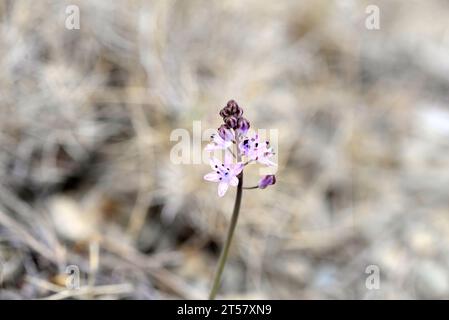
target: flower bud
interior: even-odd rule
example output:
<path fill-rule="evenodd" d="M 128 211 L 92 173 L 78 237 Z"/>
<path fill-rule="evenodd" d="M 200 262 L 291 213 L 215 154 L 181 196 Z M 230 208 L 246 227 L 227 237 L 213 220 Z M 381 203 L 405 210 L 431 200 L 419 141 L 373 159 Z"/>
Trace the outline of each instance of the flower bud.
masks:
<path fill-rule="evenodd" d="M 220 110 L 220 115 L 224 120 L 227 116 L 228 117 L 232 115 L 231 109 L 228 107 L 224 107 L 224 108 Z"/>
<path fill-rule="evenodd" d="M 228 101 L 226 105 L 227 107 L 231 108 L 238 107 L 238 105 L 236 101 L 232 99 Z"/>
<path fill-rule="evenodd" d="M 266 175 L 259 181 L 258 186 L 260 189 L 264 189 L 268 186 L 270 185 L 274 185 L 276 182 L 276 180 L 275 175 Z"/>
<path fill-rule="evenodd" d="M 238 119 L 234 116 L 233 117 L 232 115 L 225 118 L 224 121 L 228 128 L 236 129 L 238 123 Z"/>
<path fill-rule="evenodd" d="M 238 118 L 242 116 L 243 114 L 243 109 L 239 107 L 239 106 L 235 100 L 229 100 L 225 108 L 228 108 L 231 114 L 232 115 Z"/>
<path fill-rule="evenodd" d="M 224 140 L 227 141 L 233 140 L 234 139 L 234 135 L 232 131 L 226 126 L 228 125 L 222 124 L 218 129 L 219 136 Z"/>
<path fill-rule="evenodd" d="M 242 118 L 238 118 L 237 127 L 237 129 L 236 129 L 240 135 L 246 135 L 250 127 L 250 123 L 246 118 L 240 117 Z"/>

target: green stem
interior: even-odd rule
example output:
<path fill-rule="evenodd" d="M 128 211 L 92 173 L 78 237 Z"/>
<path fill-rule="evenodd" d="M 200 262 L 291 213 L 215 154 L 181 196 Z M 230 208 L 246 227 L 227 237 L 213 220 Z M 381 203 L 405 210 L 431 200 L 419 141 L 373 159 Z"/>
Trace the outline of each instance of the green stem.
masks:
<path fill-rule="evenodd" d="M 243 190 L 243 171 L 239 176 L 239 183 L 237 187 L 237 192 L 233 212 L 224 247 L 221 253 L 216 271 L 214 277 L 212 288 L 210 292 L 209 299 L 214 301 L 221 282 L 221 278 L 226 261 L 228 256 L 230 245 L 232 241 L 233 235 L 237 224 L 241 201 Z"/>
<path fill-rule="evenodd" d="M 248 190 L 257 189 L 260 187 L 258 186 L 253 186 L 251 187 L 243 187 L 244 190 Z"/>

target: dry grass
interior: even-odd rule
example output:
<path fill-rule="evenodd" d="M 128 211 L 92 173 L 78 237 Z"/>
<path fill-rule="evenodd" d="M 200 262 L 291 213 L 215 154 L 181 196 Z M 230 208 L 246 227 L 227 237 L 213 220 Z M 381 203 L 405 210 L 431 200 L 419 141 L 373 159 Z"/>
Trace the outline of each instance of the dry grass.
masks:
<path fill-rule="evenodd" d="M 175 165 L 170 162 L 170 132 L 176 128 L 192 129 L 192 121 L 201 120 L 204 129 L 219 125 L 218 111 L 230 97 L 240 102 L 254 127 L 279 129 L 279 170 L 276 187 L 262 191 L 248 191 L 244 197 L 242 211 L 229 263 L 225 269 L 222 298 L 449 298 L 449 189 L 449 114 L 447 93 L 449 88 L 449 5 L 444 1 L 368 1 L 381 7 L 381 30 L 369 31 L 364 26 L 366 2 L 360 1 L 236 1 L 113 1 L 0 1 L 0 256 L 2 275 L 0 299 L 31 298 L 134 299 L 205 298 L 232 209 L 233 194 L 218 201 L 215 188 L 201 180 L 207 165 Z M 72 31 L 64 27 L 66 5 L 75 3 L 81 9 L 81 29 Z M 381 267 L 381 290 L 367 291 L 365 268 L 371 264 Z M 66 266 L 77 265 L 81 273 L 81 290 L 66 291 Z"/>

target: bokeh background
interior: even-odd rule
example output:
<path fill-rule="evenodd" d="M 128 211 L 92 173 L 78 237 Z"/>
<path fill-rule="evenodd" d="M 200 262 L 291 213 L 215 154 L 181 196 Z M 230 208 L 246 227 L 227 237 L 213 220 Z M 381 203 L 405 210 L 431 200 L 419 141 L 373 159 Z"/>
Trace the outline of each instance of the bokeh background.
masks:
<path fill-rule="evenodd" d="M 449 298 L 449 3 L 443 0 L 347 1 L 308 0 L 264 1 L 254 0 L 62 1 L 0 0 L 0 299 L 141 299 L 206 298 L 214 269 L 230 219 L 235 189 L 219 200 L 215 185 L 202 181 L 209 165 L 177 165 L 170 161 L 170 133 L 179 127 L 192 131 L 192 121 L 201 121 L 203 129 L 220 125 L 218 112 L 231 97 L 240 103 L 253 127 L 279 130 L 277 184 L 269 189 L 245 191 L 240 218 L 219 297 L 224 298 L 270 299 L 404 299 Z M 79 31 L 65 28 L 67 5 L 79 5 L 81 23 Z M 365 25 L 367 5 L 377 5 L 380 10 L 380 30 L 368 30 Z M 380 286 L 377 291 L 366 288 L 367 267 L 380 270 Z M 68 273 L 79 269 L 80 290 L 66 290 Z M 245 182 L 257 181 L 257 175 L 249 176 Z"/>

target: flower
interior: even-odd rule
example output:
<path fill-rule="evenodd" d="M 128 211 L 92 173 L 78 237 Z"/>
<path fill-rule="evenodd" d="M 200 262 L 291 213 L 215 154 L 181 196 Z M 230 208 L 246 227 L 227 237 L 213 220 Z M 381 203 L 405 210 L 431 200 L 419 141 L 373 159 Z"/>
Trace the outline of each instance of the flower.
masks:
<path fill-rule="evenodd" d="M 245 118 L 242 117 L 238 119 L 236 131 L 237 131 L 239 135 L 244 136 L 248 131 L 250 127 L 250 122 Z"/>
<path fill-rule="evenodd" d="M 230 128 L 225 125 L 225 123 L 218 128 L 218 133 L 222 139 L 226 141 L 230 141 L 234 140 L 235 136 L 233 131 L 229 129 Z"/>
<path fill-rule="evenodd" d="M 260 179 L 258 186 L 260 189 L 264 189 L 268 186 L 270 185 L 274 185 L 276 182 L 276 180 L 275 175 L 267 175 Z"/>
<path fill-rule="evenodd" d="M 212 151 L 222 149 L 226 149 L 230 147 L 234 138 L 234 133 L 223 125 L 218 129 L 218 134 L 212 134 L 211 136 L 212 142 L 207 145 L 205 150 L 209 152 Z"/>
<path fill-rule="evenodd" d="M 225 118 L 224 121 L 227 126 L 228 127 L 234 129 L 238 128 L 237 127 L 238 122 L 238 118 L 232 115 L 230 116 Z"/>
<path fill-rule="evenodd" d="M 276 164 L 269 159 L 275 154 L 269 144 L 269 141 L 265 141 L 265 143 L 260 143 L 258 134 L 257 134 L 250 138 L 246 138 L 239 144 L 239 148 L 243 155 L 247 156 L 251 160 L 255 160 L 262 164 L 269 166 L 275 166 Z"/>
<path fill-rule="evenodd" d="M 232 163 L 232 157 L 226 152 L 224 163 L 221 163 L 218 159 L 214 158 L 211 159 L 210 162 L 211 167 L 214 171 L 205 175 L 204 178 L 205 180 L 213 182 L 218 182 L 218 196 L 223 197 L 230 185 L 236 187 L 239 182 L 238 176 L 242 171 L 244 166 L 242 162 L 236 163 Z"/>
<path fill-rule="evenodd" d="M 203 176 L 206 181 L 218 182 L 218 196 L 223 197 L 230 185 L 236 187 L 243 188 L 242 184 L 239 187 L 239 180 L 242 175 L 243 168 L 254 160 L 266 166 L 277 166 L 270 158 L 275 155 L 268 141 L 260 142 L 258 134 L 256 134 L 251 137 L 246 136 L 250 127 L 250 123 L 247 119 L 243 117 L 243 109 L 233 100 L 229 100 L 224 108 L 220 110 L 220 115 L 223 119 L 223 123 L 211 137 L 212 141 L 206 146 L 206 151 L 212 151 L 224 149 L 225 158 L 223 164 L 217 158 L 213 158 L 209 161 L 213 171 Z M 264 189 L 269 185 L 275 184 L 276 180 L 275 175 L 267 175 L 260 180 L 258 185 L 249 189 L 259 188 Z M 232 156 L 236 158 L 238 162 L 234 164 Z M 242 157 L 246 157 L 245 161 L 241 161 Z M 237 145 L 234 151 L 233 144 Z"/>
<path fill-rule="evenodd" d="M 237 118 L 242 116 L 243 114 L 243 109 L 239 107 L 239 105 L 234 100 L 230 100 L 229 102 L 228 100 L 227 107 L 230 109 L 231 113 L 232 114 L 237 117 Z"/>
<path fill-rule="evenodd" d="M 234 100 L 229 100 L 224 108 L 220 110 L 220 116 L 224 119 L 230 116 L 233 116 L 237 118 L 241 117 L 243 114 L 243 109 L 239 107 L 236 101 Z"/>
<path fill-rule="evenodd" d="M 219 113 L 222 118 L 225 119 L 227 117 L 231 116 L 232 114 L 231 110 L 228 108 L 227 107 L 223 108 L 221 111 L 220 109 L 220 113 Z"/>

